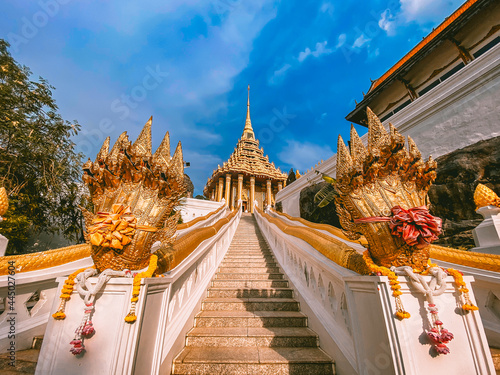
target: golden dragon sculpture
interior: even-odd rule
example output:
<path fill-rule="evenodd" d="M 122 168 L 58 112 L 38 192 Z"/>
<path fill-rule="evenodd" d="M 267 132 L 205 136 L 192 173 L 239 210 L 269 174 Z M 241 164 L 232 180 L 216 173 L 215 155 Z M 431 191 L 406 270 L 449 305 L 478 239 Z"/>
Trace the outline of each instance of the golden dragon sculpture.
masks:
<path fill-rule="evenodd" d="M 403 136 L 391 125 L 388 133 L 377 117 L 368 107 L 368 147 L 364 146 L 353 126 L 351 130 L 350 152 L 339 135 L 337 154 L 337 171 L 335 188 L 339 194 L 335 201 L 341 224 L 347 237 L 353 240 L 357 239 L 362 235 L 366 238 L 371 258 L 378 266 L 410 266 L 420 272 L 427 268 L 431 242 L 436 239 L 441 229 L 441 220 L 430 215 L 427 209 L 429 202 L 427 193 L 436 175 L 436 162 L 430 158 L 424 162 L 418 149 L 413 140 L 408 136 L 408 148 Z"/>
<path fill-rule="evenodd" d="M 94 214 L 82 208 L 85 217 L 86 235 L 92 247 L 91 254 L 97 269 L 101 271 L 105 269 L 121 270 L 125 269 L 138 270 L 147 266 L 151 255 L 150 251 L 152 244 L 158 241 L 165 247 L 172 244 L 180 214 L 174 210 L 186 191 L 184 183 L 184 164 L 180 141 L 172 158 L 170 154 L 170 145 L 168 131 L 154 155 L 152 152 L 151 137 L 152 117 L 146 124 L 135 142 L 131 144 L 125 131 L 121 134 L 111 150 L 109 150 L 109 136 L 105 141 L 94 162 L 88 160 L 83 167 L 84 172 L 83 179 L 89 189 L 94 207 Z"/>

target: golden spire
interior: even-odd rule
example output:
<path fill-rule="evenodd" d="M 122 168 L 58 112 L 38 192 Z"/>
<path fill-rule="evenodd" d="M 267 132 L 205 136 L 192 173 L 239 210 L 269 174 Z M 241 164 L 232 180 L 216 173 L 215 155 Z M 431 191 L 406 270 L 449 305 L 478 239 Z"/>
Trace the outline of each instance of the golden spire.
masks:
<path fill-rule="evenodd" d="M 247 113 L 245 125 L 243 134 L 243 138 L 248 138 L 255 139 L 254 133 L 253 130 L 251 123 L 250 114 L 250 101 L 249 99 L 250 85 L 248 85 L 248 90 L 247 109 Z"/>
<path fill-rule="evenodd" d="M 151 131 L 152 121 L 152 115 L 145 125 L 142 130 L 132 147 L 137 155 L 141 157 L 150 157 L 152 153 Z"/>

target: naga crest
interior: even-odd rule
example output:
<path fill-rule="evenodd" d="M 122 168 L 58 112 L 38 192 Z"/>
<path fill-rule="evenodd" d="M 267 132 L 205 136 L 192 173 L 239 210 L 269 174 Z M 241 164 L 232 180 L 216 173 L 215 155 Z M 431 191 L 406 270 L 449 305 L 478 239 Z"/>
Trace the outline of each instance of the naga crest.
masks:
<path fill-rule="evenodd" d="M 152 244 L 160 240 L 162 246 L 172 244 L 180 213 L 175 213 L 175 207 L 179 205 L 179 199 L 185 195 L 184 166 L 181 143 L 179 143 L 172 158 L 170 154 L 170 143 L 168 131 L 154 155 L 152 153 L 151 132 L 152 116 L 142 130 L 136 141 L 132 144 L 128 139 L 126 132 L 122 133 L 109 152 L 110 138 L 106 139 L 94 162 L 88 160 L 83 167 L 83 180 L 89 189 L 94 209 L 94 214 L 82 208 L 85 217 L 86 239 L 92 246 L 91 254 L 98 271 L 110 268 L 114 270 L 138 270 L 148 266 Z"/>
<path fill-rule="evenodd" d="M 436 239 L 441 229 L 441 220 L 430 215 L 427 210 L 429 202 L 427 193 L 436 176 L 436 162 L 430 157 L 425 163 L 414 141 L 408 136 L 408 148 L 403 136 L 390 123 L 390 132 L 386 131 L 377 116 L 367 107 L 368 127 L 368 147 L 364 146 L 353 126 L 351 130 L 350 153 L 340 135 L 338 141 L 337 156 L 336 189 L 339 194 L 335 200 L 341 224 L 346 235 L 351 239 L 356 240 L 363 234 L 368 242 L 370 255 L 376 264 L 387 267 L 410 266 L 417 270 L 424 270 L 427 266 L 431 241 Z"/>

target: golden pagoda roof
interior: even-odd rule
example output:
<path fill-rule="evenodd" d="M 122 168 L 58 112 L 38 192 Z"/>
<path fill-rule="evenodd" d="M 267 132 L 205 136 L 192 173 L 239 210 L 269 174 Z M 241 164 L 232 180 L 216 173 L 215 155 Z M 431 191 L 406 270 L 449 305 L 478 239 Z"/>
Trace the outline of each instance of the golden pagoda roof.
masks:
<path fill-rule="evenodd" d="M 242 136 L 238 141 L 236 147 L 230 157 L 222 166 L 218 165 L 218 168 L 213 171 L 212 176 L 208 179 L 206 187 L 207 188 L 218 182 L 219 177 L 224 177 L 228 174 L 236 175 L 241 174 L 258 179 L 268 179 L 281 181 L 285 181 L 287 177 L 286 173 L 281 172 L 280 168 L 276 168 L 273 162 L 269 162 L 269 157 L 265 155 L 263 148 L 259 148 L 259 142 L 255 137 L 250 118 L 250 108 L 249 95 L 248 93 L 247 109 L 247 113 L 245 125 Z M 248 86 L 248 91 L 250 90 L 250 86 Z"/>

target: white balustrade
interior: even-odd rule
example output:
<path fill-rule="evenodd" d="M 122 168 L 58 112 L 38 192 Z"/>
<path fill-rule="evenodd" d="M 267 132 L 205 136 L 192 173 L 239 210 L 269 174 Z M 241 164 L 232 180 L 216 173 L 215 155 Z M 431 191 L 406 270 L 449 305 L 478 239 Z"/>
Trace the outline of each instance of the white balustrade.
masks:
<path fill-rule="evenodd" d="M 411 313 L 411 318 L 401 321 L 394 319 L 395 303 L 387 277 L 360 276 L 354 272 L 339 266 L 321 254 L 305 241 L 284 233 L 275 225 L 256 213 L 257 222 L 276 258 L 292 285 L 301 304 L 301 309 L 308 317 L 309 327 L 319 335 L 321 348 L 334 358 L 338 372 L 352 374 L 414 374 L 426 373 L 433 369 L 439 372 L 489 374 L 495 371 L 479 312 L 462 312 L 453 281 L 449 276 L 446 292 L 436 299 L 440 314 L 448 329 L 457 336 L 449 345 L 452 354 L 436 356 L 433 351 L 424 331 L 428 317 L 424 305 L 424 296 L 408 285 L 406 277 L 399 277 L 405 309 Z M 482 300 L 490 301 L 490 315 L 498 319 L 496 308 L 500 313 L 500 302 L 492 291 L 486 291 L 488 297 L 478 296 L 479 307 Z M 485 270 L 477 283 L 483 289 L 490 287 L 495 289 L 498 284 L 498 276 L 487 275 Z M 473 278 L 466 275 L 465 280 L 469 289 Z M 471 299 L 475 302 L 474 295 L 471 291 Z M 493 328 L 485 323 L 487 330 Z"/>
<path fill-rule="evenodd" d="M 92 337 L 84 340 L 86 351 L 83 355 L 73 356 L 69 351 L 75 328 L 79 325 L 83 312 L 83 301 L 75 291 L 66 307 L 66 320 L 49 320 L 36 371 L 37 374 L 140 374 L 169 374 L 174 356 L 180 352 L 184 345 L 186 332 L 192 328 L 194 317 L 201 307 L 201 302 L 206 296 L 206 290 L 218 267 L 228 249 L 240 220 L 241 211 L 214 236 L 204 241 L 185 259 L 171 271 L 165 273 L 163 278 L 143 279 L 139 299 L 136 309 L 137 321 L 132 324 L 125 323 L 124 318 L 128 311 L 132 292 L 132 278 L 112 278 L 96 297 L 95 310 L 92 319 L 96 332 Z M 50 312 L 56 311 L 59 301 L 55 298 Z M 59 278 L 59 293 L 65 278 Z M 91 284 L 95 284 L 98 278 L 89 278 Z"/>
<path fill-rule="evenodd" d="M 472 232 L 476 246 L 472 251 L 484 253 L 500 254 L 500 208 L 495 206 L 485 206 L 478 209 L 476 212 L 482 215 L 484 219 Z"/>
<path fill-rule="evenodd" d="M 205 227 L 213 225 L 216 222 L 230 213 L 230 209 L 222 209 L 217 213 L 208 218 L 197 223 L 190 227 L 176 231 L 176 234 L 177 238 L 183 237 L 184 236 L 194 230 Z"/>
<path fill-rule="evenodd" d="M 91 256 L 80 260 L 49 268 L 35 271 L 18 273 L 11 277 L 10 288 L 12 292 L 15 284 L 15 296 L 13 300 L 15 310 L 10 312 L 8 308 L 9 276 L 0 276 L 0 353 L 7 352 L 13 340 L 9 338 L 9 331 L 15 327 L 15 347 L 17 351 L 31 348 L 34 336 L 43 336 L 51 313 L 52 301 L 57 294 L 57 277 L 67 276 L 79 269 L 93 266 Z M 197 229 L 212 225 L 220 219 L 228 215 L 229 211 L 224 209 L 216 214 L 188 228 L 175 232 L 178 238 L 186 235 Z M 16 313 L 15 326 L 11 325 L 13 313 Z"/>
<path fill-rule="evenodd" d="M 0 307 L 1 311 L 0 318 L 0 353 L 8 351 L 11 346 L 11 342 L 15 342 L 15 350 L 22 350 L 30 348 L 34 337 L 44 334 L 51 313 L 52 303 L 56 295 L 57 289 L 56 278 L 67 275 L 79 269 L 93 266 L 92 258 L 88 257 L 82 259 L 46 269 L 28 272 L 18 273 L 8 276 L 0 276 Z M 14 292 L 10 300 L 8 297 L 10 292 Z M 15 337 L 9 334 L 15 333 Z"/>
<path fill-rule="evenodd" d="M 308 317 L 308 325 L 319 335 L 321 348 L 334 358 L 338 372 L 349 374 L 356 373 L 357 363 L 348 308 L 346 301 L 344 278 L 357 275 L 355 272 L 342 267 L 325 257 L 305 241 L 284 233 L 275 225 L 270 223 L 257 212 L 255 215 L 259 226 L 281 267 L 286 274 L 300 303 L 301 309 Z"/>

